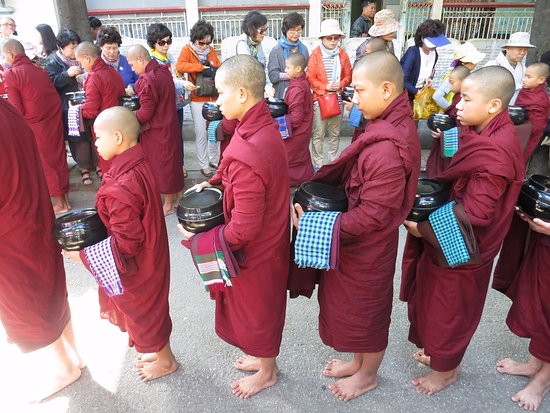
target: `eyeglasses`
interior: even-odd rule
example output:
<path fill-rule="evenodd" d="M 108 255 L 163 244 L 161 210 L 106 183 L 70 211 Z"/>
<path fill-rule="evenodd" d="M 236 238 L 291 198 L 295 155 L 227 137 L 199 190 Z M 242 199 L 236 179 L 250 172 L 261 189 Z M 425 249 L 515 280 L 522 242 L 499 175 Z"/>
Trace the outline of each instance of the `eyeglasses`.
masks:
<path fill-rule="evenodd" d="M 212 40 L 211 40 L 207 42 L 201 41 L 197 41 L 197 44 L 200 46 L 210 45 L 212 42 Z"/>
<path fill-rule="evenodd" d="M 297 34 L 302 33 L 303 29 L 300 27 L 296 28 L 291 28 L 286 31 L 289 33 L 295 33 Z"/>
<path fill-rule="evenodd" d="M 257 29 L 257 32 L 261 34 L 263 34 L 269 30 L 269 28 L 268 27 L 265 27 Z"/>
<path fill-rule="evenodd" d="M 324 40 L 325 39 L 329 41 L 336 41 L 340 40 L 340 36 L 324 36 Z"/>
<path fill-rule="evenodd" d="M 170 40 L 161 40 L 157 41 L 157 44 L 162 47 L 163 46 L 167 45 L 171 45 L 172 43 L 172 39 L 168 39 Z"/>

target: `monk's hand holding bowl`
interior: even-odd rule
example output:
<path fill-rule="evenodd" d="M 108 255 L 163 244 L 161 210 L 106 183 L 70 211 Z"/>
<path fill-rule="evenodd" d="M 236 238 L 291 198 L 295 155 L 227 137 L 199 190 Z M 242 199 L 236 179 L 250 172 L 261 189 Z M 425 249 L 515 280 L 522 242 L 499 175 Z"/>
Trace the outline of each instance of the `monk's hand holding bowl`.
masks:
<path fill-rule="evenodd" d="M 433 131 L 431 132 L 432 138 L 440 139 L 441 138 L 443 134 L 439 128 L 435 131 Z"/>
<path fill-rule="evenodd" d="M 299 223 L 299 221 L 301 217 L 304 213 L 303 209 L 301 205 L 297 203 L 295 203 L 291 209 L 292 218 L 293 224 L 296 229 L 298 229 Z"/>
<path fill-rule="evenodd" d="M 193 190 L 194 190 L 197 192 L 201 192 L 204 188 L 208 187 L 212 187 L 212 186 L 208 181 L 204 181 L 200 183 L 195 185 L 185 192 L 189 192 Z"/>
<path fill-rule="evenodd" d="M 74 251 L 62 250 L 62 253 L 64 257 L 69 258 L 73 261 L 77 263 L 82 263 L 82 261 L 80 257 L 80 252 L 78 251 Z"/>
<path fill-rule="evenodd" d="M 405 220 L 403 224 L 404 224 L 408 232 L 413 236 L 419 238 L 423 237 L 422 236 L 418 229 L 418 224 L 417 222 Z"/>
<path fill-rule="evenodd" d="M 185 241 L 189 241 L 195 234 L 183 228 L 184 227 L 180 224 L 177 224 L 177 227 L 183 236 Z"/>

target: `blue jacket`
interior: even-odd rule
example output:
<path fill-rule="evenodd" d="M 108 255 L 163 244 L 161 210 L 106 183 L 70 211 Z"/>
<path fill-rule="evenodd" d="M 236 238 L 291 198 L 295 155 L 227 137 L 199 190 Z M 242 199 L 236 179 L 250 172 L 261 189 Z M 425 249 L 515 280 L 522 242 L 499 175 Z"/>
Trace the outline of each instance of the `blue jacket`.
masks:
<path fill-rule="evenodd" d="M 418 92 L 416 85 L 419 76 L 421 60 L 420 53 L 420 48 L 417 46 L 410 46 L 401 59 L 401 63 L 404 74 L 404 85 L 409 94 L 409 99 L 414 99 L 414 97 Z M 438 54 L 436 50 L 434 66 L 430 77 L 433 78 L 435 71 L 435 65 L 437 64 Z"/>
<path fill-rule="evenodd" d="M 125 56 L 124 57 L 121 53 L 118 67 L 117 69 L 123 80 L 126 87 L 130 85 L 133 89 L 135 84 L 139 76 L 132 70 Z"/>

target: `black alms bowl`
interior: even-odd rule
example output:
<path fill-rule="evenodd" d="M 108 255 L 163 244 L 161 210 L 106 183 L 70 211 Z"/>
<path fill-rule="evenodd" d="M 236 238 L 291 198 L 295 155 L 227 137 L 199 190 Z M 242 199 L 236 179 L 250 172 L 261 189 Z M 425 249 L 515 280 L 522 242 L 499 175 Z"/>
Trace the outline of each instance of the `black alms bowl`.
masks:
<path fill-rule="evenodd" d="M 525 123 L 527 119 L 527 114 L 526 110 L 522 107 L 518 106 L 508 106 L 508 111 L 514 125 L 519 125 Z"/>
<path fill-rule="evenodd" d="M 297 203 L 301 205 L 305 212 L 336 211 L 346 211 L 348 207 L 348 201 L 344 189 L 320 182 L 311 181 L 303 183 L 294 195 L 293 204 Z"/>
<path fill-rule="evenodd" d="M 202 107 L 202 115 L 204 119 L 211 122 L 213 121 L 217 121 L 222 120 L 222 114 L 218 105 L 213 102 L 205 102 Z"/>
<path fill-rule="evenodd" d="M 550 177 L 542 175 L 535 174 L 523 183 L 517 203 L 518 207 L 527 215 L 534 218 L 538 218 L 548 222 L 550 222 Z"/>
<path fill-rule="evenodd" d="M 224 223 L 223 206 L 223 192 L 217 188 L 209 187 L 204 189 L 200 192 L 196 192 L 195 189 L 188 190 L 179 201 L 176 213 L 179 221 L 186 230 L 196 233 L 204 232 Z"/>
<path fill-rule="evenodd" d="M 107 231 L 96 210 L 91 208 L 71 212 L 56 219 L 54 223 L 54 236 L 63 249 L 72 251 L 76 250 L 80 250 L 84 248 L 97 243 L 107 238 Z"/>
<path fill-rule="evenodd" d="M 432 113 L 429 117 L 427 122 L 428 128 L 435 132 L 438 128 L 442 131 L 451 129 L 456 126 L 456 122 L 455 118 L 449 115 L 441 113 Z"/>
<path fill-rule="evenodd" d="M 279 117 L 287 114 L 288 112 L 288 107 L 286 103 L 285 103 L 283 99 L 269 98 L 267 99 L 266 99 L 268 107 L 273 118 Z"/>
<path fill-rule="evenodd" d="M 430 214 L 448 202 L 450 194 L 450 188 L 439 182 L 434 180 L 423 178 L 419 178 L 415 200 L 413 207 L 407 219 L 408 220 L 418 222 L 426 220 Z"/>
<path fill-rule="evenodd" d="M 126 107 L 132 111 L 137 111 L 140 107 L 139 97 L 134 95 L 135 96 L 122 96 L 119 98 L 119 102 L 120 106 Z"/>
<path fill-rule="evenodd" d="M 342 92 L 342 100 L 346 101 L 347 102 L 351 102 L 354 94 L 354 88 L 351 86 L 346 86 Z"/>
<path fill-rule="evenodd" d="M 85 99 L 85 92 L 83 91 L 79 91 L 75 92 L 68 92 L 65 94 L 70 102 L 74 105 L 80 104 L 84 103 Z"/>

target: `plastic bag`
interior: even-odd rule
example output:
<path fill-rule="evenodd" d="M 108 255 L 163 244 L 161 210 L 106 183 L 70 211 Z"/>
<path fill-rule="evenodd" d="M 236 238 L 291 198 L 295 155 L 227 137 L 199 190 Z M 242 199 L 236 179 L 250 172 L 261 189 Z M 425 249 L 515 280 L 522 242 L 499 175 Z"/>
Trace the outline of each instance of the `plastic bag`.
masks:
<path fill-rule="evenodd" d="M 438 112 L 439 108 L 437 104 L 433 99 L 433 95 L 435 91 L 433 87 L 425 85 L 419 91 L 415 97 L 413 103 L 413 119 L 416 120 L 426 119 L 433 113 Z"/>

